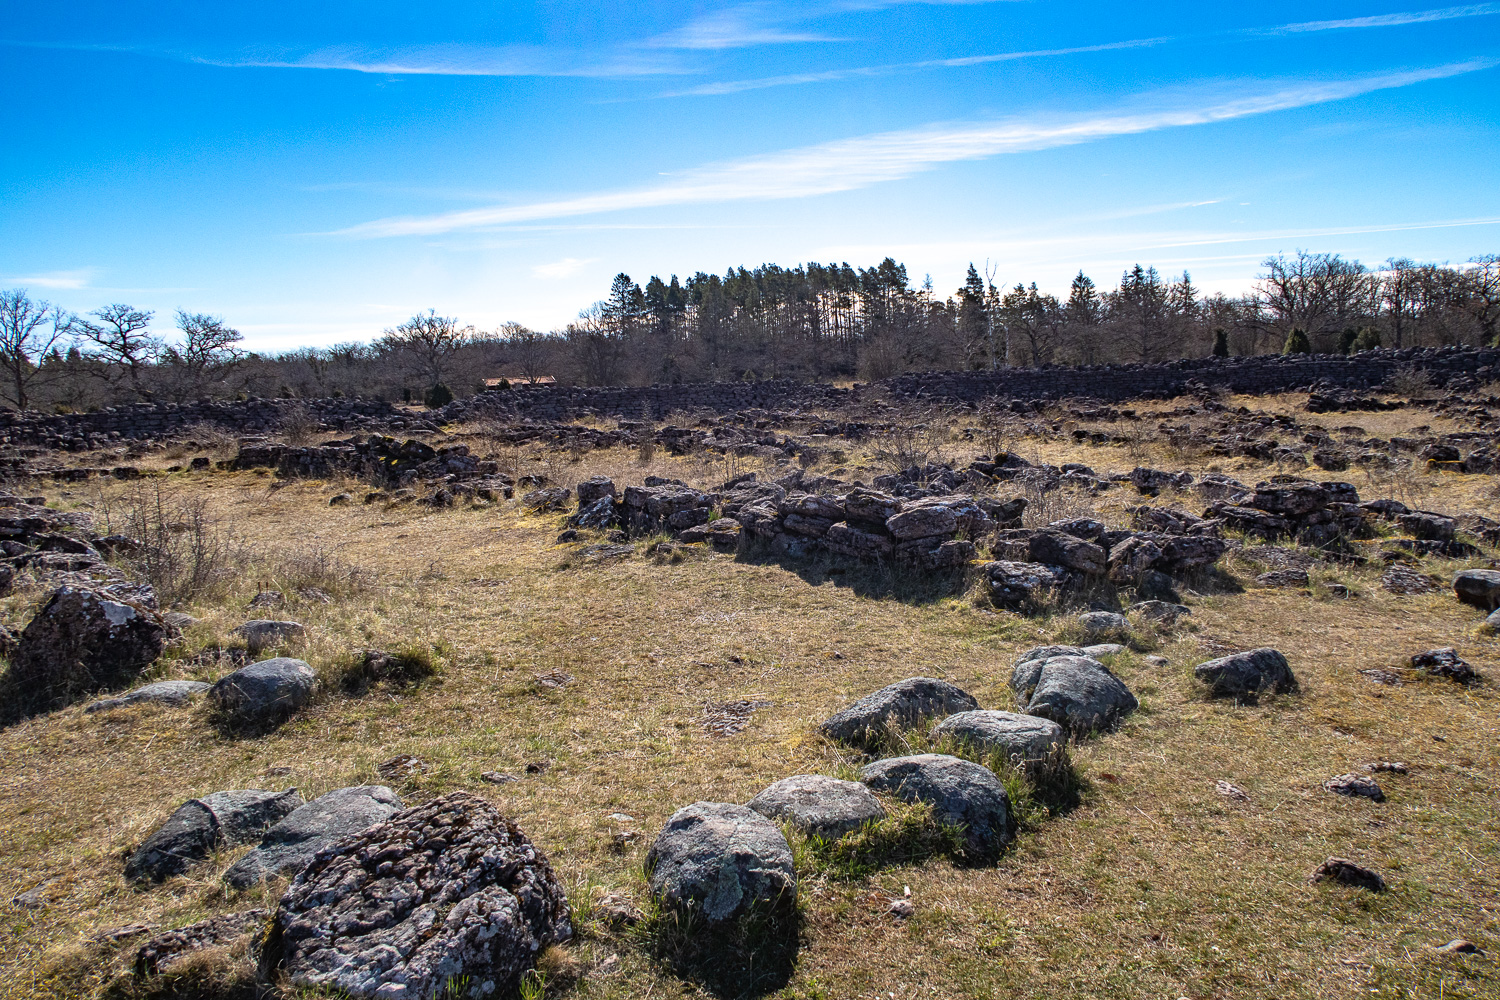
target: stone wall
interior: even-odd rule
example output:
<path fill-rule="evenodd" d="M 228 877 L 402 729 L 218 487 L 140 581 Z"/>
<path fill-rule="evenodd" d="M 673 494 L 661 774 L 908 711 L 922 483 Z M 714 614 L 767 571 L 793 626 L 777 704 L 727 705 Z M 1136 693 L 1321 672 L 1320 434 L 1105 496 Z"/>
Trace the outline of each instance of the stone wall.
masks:
<path fill-rule="evenodd" d="M 74 450 L 105 446 L 123 439 L 152 439 L 187 435 L 200 426 L 244 436 L 268 433 L 284 426 L 295 414 L 309 418 L 326 432 L 434 430 L 439 424 L 489 417 L 502 420 L 564 421 L 593 416 L 656 421 L 678 412 L 837 411 L 872 398 L 971 404 L 990 397 L 1029 400 L 1087 397 L 1113 402 L 1133 398 L 1175 396 L 1205 386 L 1252 394 L 1319 389 L 1371 390 L 1406 366 L 1427 370 L 1439 386 L 1459 379 L 1500 380 L 1500 349 L 1447 348 L 1368 352 L 1349 356 L 1310 355 L 1191 359 L 1152 365 L 1016 368 L 992 372 L 934 372 L 905 375 L 846 390 L 829 384 L 779 380 L 626 387 L 527 386 L 460 400 L 432 413 L 411 413 L 385 401 L 360 399 L 207 401 L 184 404 L 137 404 L 106 408 L 93 413 L 57 415 L 0 411 L 0 444 Z"/>

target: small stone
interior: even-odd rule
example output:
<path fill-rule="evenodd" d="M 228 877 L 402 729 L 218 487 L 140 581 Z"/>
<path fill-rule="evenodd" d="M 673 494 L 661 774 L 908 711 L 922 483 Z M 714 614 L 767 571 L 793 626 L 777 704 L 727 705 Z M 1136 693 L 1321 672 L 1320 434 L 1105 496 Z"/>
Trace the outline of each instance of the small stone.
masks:
<path fill-rule="evenodd" d="M 644 918 L 643 912 L 621 893 L 611 892 L 601 896 L 594 904 L 594 912 L 602 922 L 615 929 L 634 926 L 640 923 Z"/>
<path fill-rule="evenodd" d="M 336 494 L 329 499 L 329 506 L 343 506 L 352 504 L 354 498 L 352 493 L 346 491 Z"/>
<path fill-rule="evenodd" d="M 888 913 L 893 917 L 900 920 L 908 919 L 915 914 L 915 907 L 909 899 L 903 898 L 892 900 L 888 908 Z"/>
<path fill-rule="evenodd" d="M 396 780 L 422 773 L 426 770 L 426 765 L 420 758 L 410 754 L 402 754 L 376 765 L 377 773 L 383 778 L 390 780 Z"/>
<path fill-rule="evenodd" d="M 257 662 L 235 671 L 219 680 L 207 693 L 207 698 L 226 724 L 233 726 L 255 726 L 278 723 L 310 702 L 316 685 L 317 675 L 305 661 L 284 657 L 279 657 Z"/>
<path fill-rule="evenodd" d="M 1454 939 L 1443 945 L 1434 947 L 1434 951 L 1441 954 L 1470 954 L 1485 955 L 1484 951 L 1471 941 L 1462 938 Z"/>
<path fill-rule="evenodd" d="M 1045 772 L 1067 768 L 1066 733 L 1062 726 L 1050 719 L 1008 712 L 981 710 L 957 713 L 940 722 L 933 730 L 934 739 L 948 738 L 959 744 L 968 746 L 982 754 L 998 752 L 1007 760 L 1037 779 Z"/>
<path fill-rule="evenodd" d="M 1260 648 L 1208 661 L 1196 667 L 1193 672 L 1196 678 L 1210 687 L 1212 697 L 1233 697 L 1239 699 L 1254 699 L 1264 692 L 1287 693 L 1298 691 L 1298 684 L 1284 655 L 1272 648 Z"/>
<path fill-rule="evenodd" d="M 1417 571 L 1402 563 L 1395 563 L 1385 570 L 1380 580 L 1382 588 L 1389 592 L 1404 596 L 1413 596 L 1429 593 L 1438 589 L 1438 583 L 1430 577 Z"/>
<path fill-rule="evenodd" d="M 811 773 L 782 779 L 767 787 L 748 803 L 749 808 L 770 819 L 785 821 L 808 835 L 834 839 L 867 823 L 877 821 L 887 814 L 873 794 L 862 784 Z"/>
<path fill-rule="evenodd" d="M 1118 655 L 1126 650 L 1126 646 L 1116 643 L 1101 643 L 1083 647 L 1084 654 L 1095 659 Z"/>
<path fill-rule="evenodd" d="M 1357 671 L 1362 675 L 1373 682 L 1385 685 L 1394 686 L 1400 686 L 1402 681 L 1399 675 L 1390 671 L 1376 668 L 1368 668 Z"/>
<path fill-rule="evenodd" d="M 1370 777 L 1353 773 L 1349 773 L 1332 777 L 1323 783 L 1324 788 L 1333 793 L 1349 797 L 1363 797 L 1378 802 L 1385 801 L 1385 796 L 1378 784 Z"/>
<path fill-rule="evenodd" d="M 1296 569 L 1280 569 L 1261 574 L 1256 579 L 1257 584 L 1263 587 L 1272 588 L 1304 588 L 1310 585 L 1309 575 L 1306 570 Z"/>
<path fill-rule="evenodd" d="M 85 713 L 91 713 L 139 704 L 150 703 L 179 707 L 188 704 L 193 698 L 210 690 L 210 685 L 203 682 L 180 680 L 172 680 L 149 684 L 131 691 L 122 696 L 95 701 L 85 707 Z"/>
<path fill-rule="evenodd" d="M 1315 883 L 1328 881 L 1376 892 L 1382 891 L 1386 888 L 1384 880 L 1378 873 L 1358 865 L 1351 861 L 1340 857 L 1330 857 L 1309 875 L 1309 880 Z"/>
<path fill-rule="evenodd" d="M 1392 773 L 1404 775 L 1409 774 L 1409 766 L 1402 762 L 1377 761 L 1363 765 L 1363 769 L 1376 773 Z"/>
<path fill-rule="evenodd" d="M 264 924 L 268 915 L 264 909 L 252 909 L 247 911 L 220 915 L 188 926 L 158 934 L 145 943 L 137 953 L 134 969 L 136 976 L 156 975 L 194 953 L 207 948 L 223 945 L 250 935 Z"/>
<path fill-rule="evenodd" d="M 289 644 L 306 636 L 306 627 L 299 622 L 258 619 L 246 622 L 232 630 L 230 634 L 244 639 L 247 647 L 253 655 L 267 648 Z"/>
<path fill-rule="evenodd" d="M 873 745 L 885 738 L 892 729 L 914 729 L 926 718 L 947 716 L 955 712 L 978 709 L 978 703 L 972 696 L 953 685 L 941 680 L 920 677 L 907 679 L 878 690 L 832 716 L 821 725 L 820 731 L 830 739 L 855 745 Z"/>
<path fill-rule="evenodd" d="M 1450 646 L 1426 651 L 1415 655 L 1411 659 L 1411 666 L 1433 676 L 1444 677 L 1457 683 L 1468 684 L 1478 679 L 1478 675 L 1472 666 L 1459 657 L 1455 649 Z"/>
<path fill-rule="evenodd" d="M 516 775 L 495 771 L 485 771 L 480 776 L 482 780 L 488 783 L 500 785 L 520 781 L 521 779 Z"/>
<path fill-rule="evenodd" d="M 1129 621 L 1121 614 L 1104 611 L 1091 611 L 1079 615 L 1078 622 L 1087 637 L 1091 639 L 1123 635 L 1129 631 Z"/>
<path fill-rule="evenodd" d="M 94 934 L 90 940 L 98 944 L 113 944 L 148 933 L 156 928 L 154 924 L 132 923 L 108 929 Z"/>
<path fill-rule="evenodd" d="M 556 690 L 564 688 L 571 684 L 575 681 L 575 676 L 563 670 L 555 668 L 533 677 L 538 686 L 545 689 Z"/>
<path fill-rule="evenodd" d="M 1153 655 L 1147 655 L 1142 658 L 1145 663 L 1152 666 L 1161 667 L 1166 667 L 1170 665 L 1169 659 L 1164 656 L 1152 654 Z"/>
<path fill-rule="evenodd" d="M 1217 780 L 1215 784 L 1217 793 L 1220 795 L 1234 800 L 1248 802 L 1250 797 L 1247 791 L 1241 787 L 1225 780 Z"/>

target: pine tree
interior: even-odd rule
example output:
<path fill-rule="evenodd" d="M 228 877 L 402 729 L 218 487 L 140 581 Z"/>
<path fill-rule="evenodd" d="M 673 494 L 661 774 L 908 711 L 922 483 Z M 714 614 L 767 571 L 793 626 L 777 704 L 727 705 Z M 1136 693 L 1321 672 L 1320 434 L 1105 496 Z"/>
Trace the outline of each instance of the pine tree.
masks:
<path fill-rule="evenodd" d="M 1353 344 L 1353 349 L 1360 352 L 1379 349 L 1382 345 L 1382 339 L 1379 331 L 1374 326 L 1368 326 L 1360 330 Z"/>
<path fill-rule="evenodd" d="M 1229 348 L 1226 330 L 1222 328 L 1217 328 L 1214 332 L 1214 340 L 1212 352 L 1214 357 L 1223 358 L 1229 357 Z"/>
<path fill-rule="evenodd" d="M 1302 354 L 1311 354 L 1312 350 L 1309 338 L 1301 328 L 1293 328 L 1286 340 L 1282 351 L 1283 355 Z"/>

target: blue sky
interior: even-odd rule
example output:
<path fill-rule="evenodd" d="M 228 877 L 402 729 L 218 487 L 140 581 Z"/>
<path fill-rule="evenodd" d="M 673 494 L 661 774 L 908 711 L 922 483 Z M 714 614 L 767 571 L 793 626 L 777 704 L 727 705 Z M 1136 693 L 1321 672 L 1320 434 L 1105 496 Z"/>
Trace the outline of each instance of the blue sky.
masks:
<path fill-rule="evenodd" d="M 1120 5 L 1078 0 L 599 3 L 24 3 L 2 0 L 0 14 L 0 282 L 80 311 L 111 302 L 222 314 L 262 350 L 367 338 L 428 307 L 489 329 L 508 319 L 553 329 L 607 291 L 610 278 L 814 260 L 869 265 L 891 254 L 945 294 L 958 286 L 969 261 L 1060 292 L 1080 267 L 1105 286 L 1136 260 L 1192 276 L 1205 290 L 1243 291 L 1268 253 L 1335 250 L 1373 264 L 1395 255 L 1454 263 L 1500 247 L 1500 2 L 1447 7 L 1393 2 Z"/>

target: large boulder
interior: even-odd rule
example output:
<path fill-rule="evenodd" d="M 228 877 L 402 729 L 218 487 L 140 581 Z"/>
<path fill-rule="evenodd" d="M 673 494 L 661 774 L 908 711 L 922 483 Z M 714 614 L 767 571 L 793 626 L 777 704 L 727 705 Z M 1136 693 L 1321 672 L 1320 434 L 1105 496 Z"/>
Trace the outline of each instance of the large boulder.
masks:
<path fill-rule="evenodd" d="M 1298 684 L 1284 655 L 1272 648 L 1260 648 L 1211 660 L 1197 666 L 1194 670 L 1195 678 L 1209 686 L 1211 696 L 1253 700 L 1263 692 L 1288 693 L 1298 691 Z"/>
<path fill-rule="evenodd" d="M 1034 778 L 1065 765 L 1067 734 L 1058 723 L 1041 717 L 1008 712 L 979 710 L 957 713 L 943 720 L 933 731 L 934 738 L 946 739 L 984 755 L 998 753 L 1012 764 Z"/>
<path fill-rule="evenodd" d="M 10 680 L 41 704 L 65 703 L 83 694 L 128 683 L 159 657 L 172 632 L 157 611 L 143 602 L 128 600 L 109 590 L 96 591 L 71 585 L 58 588 L 25 628 L 10 659 Z"/>
<path fill-rule="evenodd" d="M 304 803 L 300 794 L 294 788 L 279 792 L 249 789 L 222 791 L 189 801 L 181 806 L 131 854 L 125 865 L 127 878 L 161 880 L 187 871 L 193 862 L 203 859 L 216 849 L 246 843 L 262 835 L 271 827 Z"/>
<path fill-rule="evenodd" d="M 1484 569 L 1471 569 L 1458 572 L 1453 578 L 1452 585 L 1457 597 L 1461 602 L 1475 606 L 1485 611 L 1500 609 L 1500 571 Z"/>
<path fill-rule="evenodd" d="M 884 526 L 897 541 L 941 536 L 952 536 L 958 529 L 958 518 L 951 508 L 940 506 L 909 507 L 887 519 Z"/>
<path fill-rule="evenodd" d="M 184 680 L 168 680 L 145 685 L 118 697 L 96 700 L 85 707 L 85 712 L 90 713 L 140 704 L 151 703 L 176 707 L 188 704 L 192 699 L 208 691 L 212 686 L 204 682 Z"/>
<path fill-rule="evenodd" d="M 963 828 L 967 849 L 976 856 L 992 857 L 1011 840 L 1013 834 L 1008 793 L 994 773 L 980 765 L 944 754 L 922 754 L 876 761 L 863 768 L 861 780 L 872 789 L 893 795 L 907 802 L 922 802 L 932 805 L 934 818 L 941 824 Z"/>
<path fill-rule="evenodd" d="M 874 692 L 827 719 L 819 730 L 830 739 L 858 746 L 877 745 L 893 729 L 912 729 L 928 718 L 939 717 L 979 708 L 977 700 L 954 685 L 938 679 L 919 677 L 903 680 Z"/>
<path fill-rule="evenodd" d="M 266 831 L 257 847 L 234 863 L 226 872 L 224 878 L 234 888 L 243 889 L 273 875 L 290 878 L 303 869 L 320 850 L 347 836 L 388 818 L 402 809 L 403 804 L 394 791 L 384 786 L 354 786 L 331 791 L 295 809 Z"/>
<path fill-rule="evenodd" d="M 230 634 L 245 640 L 248 649 L 253 655 L 265 649 L 285 645 L 303 638 L 306 634 L 306 626 L 294 621 L 256 619 L 248 621 L 232 630 Z"/>
<path fill-rule="evenodd" d="M 885 811 L 873 794 L 862 784 L 817 774 L 791 776 L 773 783 L 748 802 L 749 808 L 770 819 L 785 821 L 809 835 L 832 839 L 885 817 Z"/>
<path fill-rule="evenodd" d="M 1114 728 L 1123 718 L 1138 707 L 1138 701 L 1125 685 L 1103 664 L 1089 657 L 1069 655 L 1045 659 L 1030 697 L 1025 706 L 1025 713 L 1053 720 L 1076 737 Z"/>
<path fill-rule="evenodd" d="M 212 686 L 207 695 L 208 701 L 224 722 L 232 726 L 253 726 L 279 722 L 303 707 L 311 700 L 317 680 L 316 674 L 306 662 L 294 658 L 277 657 L 252 664 L 228 674 Z"/>
<path fill-rule="evenodd" d="M 1029 700 L 1040 678 L 1042 669 L 1046 661 L 1055 657 L 1068 656 L 1087 656 L 1082 647 L 1062 645 L 1048 645 L 1031 648 L 1019 654 L 1013 662 L 1010 686 L 1020 702 L 1024 703 Z"/>
<path fill-rule="evenodd" d="M 796 903 L 797 880 L 790 849 L 779 828 L 759 813 L 742 805 L 700 802 L 676 810 L 656 838 L 646 858 L 649 887 L 654 896 L 668 909 L 690 908 L 712 925 L 742 917 L 756 907 L 778 908 Z"/>
<path fill-rule="evenodd" d="M 290 986 L 358 998 L 417 1000 L 453 996 L 512 997 L 543 947 L 570 939 L 573 933 L 565 889 L 542 853 L 515 824 L 482 799 L 460 791 L 395 814 L 322 850 L 289 886 L 278 906 L 260 958 L 263 979 L 281 975 Z"/>
<path fill-rule="evenodd" d="M 980 568 L 986 579 L 987 588 L 992 600 L 997 606 L 1020 612 L 1032 612 L 1038 610 L 1052 599 L 1056 591 L 1069 583 L 1068 572 L 1064 567 L 1003 559 L 983 564 Z"/>
<path fill-rule="evenodd" d="M 1105 549 L 1099 545 L 1062 531 L 1039 530 L 1032 533 L 1029 540 L 1029 558 L 1031 562 L 1065 567 L 1089 575 L 1100 575 L 1106 571 L 1108 557 Z"/>

